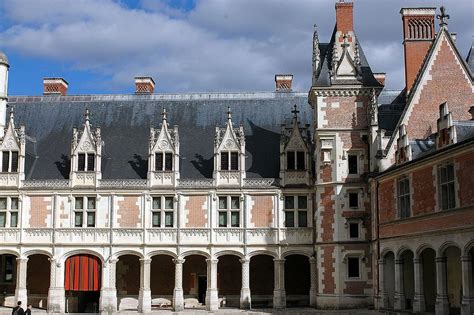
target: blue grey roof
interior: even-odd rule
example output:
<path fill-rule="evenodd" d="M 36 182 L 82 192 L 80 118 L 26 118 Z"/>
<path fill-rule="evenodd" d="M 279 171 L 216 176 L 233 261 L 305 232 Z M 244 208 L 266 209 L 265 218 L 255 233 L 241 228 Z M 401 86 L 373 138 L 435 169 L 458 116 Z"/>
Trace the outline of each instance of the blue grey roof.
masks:
<path fill-rule="evenodd" d="M 102 178 L 146 178 L 148 165 L 148 148 L 150 127 L 159 127 L 161 120 L 161 111 L 164 106 L 168 113 L 168 124 L 179 125 L 181 178 L 211 178 L 213 169 L 213 146 L 216 126 L 225 126 L 227 107 L 232 108 L 234 125 L 243 124 L 246 137 L 246 167 L 248 177 L 279 177 L 279 144 L 281 123 L 291 123 L 291 111 L 294 104 L 298 106 L 301 124 L 311 124 L 311 109 L 307 102 L 307 93 L 276 93 L 184 94 L 122 95 L 9 97 L 9 106 L 14 105 L 16 126 L 25 125 L 27 140 L 26 148 L 27 152 L 25 171 L 27 179 L 69 178 L 69 158 L 73 126 L 83 127 L 85 109 L 90 108 L 92 127 L 100 127 L 104 144 L 102 151 Z"/>
<path fill-rule="evenodd" d="M 378 98 L 379 107 L 378 108 L 378 116 L 379 128 L 386 130 L 385 136 L 391 136 L 396 127 L 402 113 L 406 105 L 405 100 L 405 91 L 395 90 L 382 90 Z"/>
<path fill-rule="evenodd" d="M 474 74 L 474 42 L 471 46 L 470 50 L 467 57 L 466 61 L 472 73 Z"/>

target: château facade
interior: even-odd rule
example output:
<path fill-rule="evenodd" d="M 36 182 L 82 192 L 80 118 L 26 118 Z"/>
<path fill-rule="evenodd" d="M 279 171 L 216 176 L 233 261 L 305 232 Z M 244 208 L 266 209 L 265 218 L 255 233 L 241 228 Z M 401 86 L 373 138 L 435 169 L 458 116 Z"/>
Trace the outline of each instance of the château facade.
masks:
<path fill-rule="evenodd" d="M 353 3 L 337 2 L 335 30 L 327 43 L 320 42 L 319 33 L 314 29 L 312 60 L 312 85 L 308 93 L 292 92 L 292 74 L 276 75 L 274 92 L 154 94 L 156 82 L 150 77 L 135 77 L 135 95 L 67 95 L 68 84 L 63 78 L 45 78 L 43 96 L 10 96 L 7 92 L 9 65 L 7 57 L 0 53 L 0 263 L 0 305 L 11 306 L 18 300 L 56 313 L 131 310 L 145 312 L 165 308 L 176 310 L 205 307 L 210 312 L 222 307 L 268 307 L 279 308 L 305 306 L 324 309 L 363 307 L 404 311 L 471 314 L 474 310 L 473 258 L 474 254 L 474 127 L 473 48 L 465 61 L 455 46 L 455 39 L 446 26 L 448 17 L 441 8 L 439 28 L 435 31 L 436 8 L 402 8 L 406 85 L 402 91 L 384 90 L 385 73 L 373 73 L 354 29 Z"/>

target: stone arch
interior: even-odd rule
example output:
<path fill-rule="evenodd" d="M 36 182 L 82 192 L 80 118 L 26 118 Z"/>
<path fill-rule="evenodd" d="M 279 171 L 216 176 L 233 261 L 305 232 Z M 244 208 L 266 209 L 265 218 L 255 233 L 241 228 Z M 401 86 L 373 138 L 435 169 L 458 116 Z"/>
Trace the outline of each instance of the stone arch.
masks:
<path fill-rule="evenodd" d="M 73 250 L 66 252 L 60 257 L 59 262 L 60 263 L 62 264 L 65 263 L 66 259 L 75 255 L 86 254 L 88 254 L 96 257 L 100 259 L 102 265 L 103 264 L 105 263 L 105 260 L 102 254 L 99 252 L 95 250 L 89 249 L 76 249 L 78 250 Z"/>
<path fill-rule="evenodd" d="M 292 255 L 299 255 L 307 257 L 308 259 L 313 255 L 313 251 L 305 250 L 300 250 L 296 249 L 294 250 L 290 250 L 283 253 L 282 253 L 281 257 L 284 258 L 285 258 Z"/>
<path fill-rule="evenodd" d="M 28 257 L 34 255 L 44 255 L 48 257 L 49 258 L 53 258 L 53 255 L 49 251 L 41 249 L 34 249 L 27 251 L 22 254 L 26 257 Z"/>
<path fill-rule="evenodd" d="M 452 241 L 446 241 L 440 246 L 437 252 L 438 256 L 443 256 L 445 255 L 445 251 L 450 247 L 454 247 L 460 250 L 461 252 L 462 247 L 457 244 L 456 242 Z"/>
<path fill-rule="evenodd" d="M 18 258 L 22 257 L 21 256 L 20 253 L 14 250 L 8 249 L 0 249 L 0 255 L 6 254 L 9 255 L 13 255 L 17 257 Z"/>
<path fill-rule="evenodd" d="M 430 244 L 426 243 L 422 243 L 424 244 L 419 245 L 414 252 L 414 258 L 420 258 L 421 253 L 427 249 L 430 249 L 436 252 L 435 247 Z"/>
<path fill-rule="evenodd" d="M 14 250 L 10 249 L 0 249 L 0 262 L 2 270 L 2 280 L 7 280 L 2 287 L 0 294 L 3 298 L 0 298 L 0 306 L 11 307 L 15 306 L 16 301 L 15 296 L 16 287 L 16 283 L 17 259 L 21 257 L 20 253 Z"/>
<path fill-rule="evenodd" d="M 178 257 L 186 259 L 185 258 L 192 255 L 203 256 L 207 259 L 210 259 L 211 257 L 212 256 L 208 253 L 204 251 L 198 250 L 192 250 L 184 252 Z"/>
<path fill-rule="evenodd" d="M 309 254 L 302 251 L 295 250 L 287 253 L 283 256 L 285 260 L 284 269 L 284 287 L 286 291 L 286 301 L 287 307 L 298 307 L 309 306 L 310 301 L 311 273 L 310 257 Z"/>
<path fill-rule="evenodd" d="M 234 250 L 223 250 L 216 253 L 215 252 L 215 257 L 217 258 L 228 255 L 229 256 L 236 256 L 240 258 L 240 259 L 244 259 L 245 257 L 246 256 L 242 253 L 238 251 Z"/>
<path fill-rule="evenodd" d="M 272 256 L 274 259 L 278 259 L 279 258 L 277 253 L 274 252 L 269 250 L 255 250 L 257 251 L 253 251 L 248 254 L 249 258 L 251 258 L 259 255 L 263 255 Z"/>
<path fill-rule="evenodd" d="M 407 251 L 409 251 L 414 254 L 414 250 L 413 250 L 408 246 L 404 245 L 400 247 L 397 251 L 395 255 L 395 259 L 400 259 L 403 254 Z"/>
<path fill-rule="evenodd" d="M 388 247 L 386 248 L 384 248 L 381 252 L 381 258 L 383 258 L 384 259 L 387 254 L 392 253 L 394 255 L 395 255 L 395 251 Z"/>
<path fill-rule="evenodd" d="M 53 256 L 45 250 L 32 250 L 24 254 L 28 257 L 26 276 L 26 285 L 28 292 L 28 303 L 38 308 L 45 309 L 47 308 L 48 293 L 50 286 L 51 264 L 50 260 Z M 41 273 L 37 271 L 41 269 Z"/>
<path fill-rule="evenodd" d="M 278 255 L 270 251 L 267 251 L 256 251 L 250 254 L 249 276 L 252 307 L 269 307 L 271 304 L 273 299 L 274 281 L 275 281 L 274 272 L 275 267 L 274 260 L 278 258 Z"/>
<path fill-rule="evenodd" d="M 178 255 L 175 253 L 171 251 L 167 250 L 156 250 L 151 252 L 146 255 L 146 258 L 152 258 L 159 255 L 169 256 L 173 259 L 178 259 Z"/>
<path fill-rule="evenodd" d="M 471 240 L 465 245 L 463 249 L 463 253 L 461 254 L 465 255 L 469 255 L 470 252 L 473 248 L 474 250 L 474 239 L 472 240 Z"/>
<path fill-rule="evenodd" d="M 129 255 L 136 256 L 143 260 L 144 256 L 141 252 L 134 250 L 122 250 L 115 253 L 110 257 L 113 259 L 118 259 L 121 257 L 119 256 Z"/>
<path fill-rule="evenodd" d="M 240 301 L 240 294 L 242 286 L 242 266 L 241 259 L 245 256 L 236 254 L 234 251 L 224 251 L 215 256 L 218 258 L 217 269 L 217 285 L 219 297 L 225 300 L 225 306 L 230 307 L 239 307 Z"/>

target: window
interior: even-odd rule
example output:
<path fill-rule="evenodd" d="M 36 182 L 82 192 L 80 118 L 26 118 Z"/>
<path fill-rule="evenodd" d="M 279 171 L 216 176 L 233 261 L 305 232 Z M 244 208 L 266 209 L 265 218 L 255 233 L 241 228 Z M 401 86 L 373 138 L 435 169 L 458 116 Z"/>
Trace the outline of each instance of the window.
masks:
<path fill-rule="evenodd" d="M 240 227 L 240 196 L 219 196 L 218 201 L 218 227 Z"/>
<path fill-rule="evenodd" d="M 11 255 L 3 255 L 4 259 L 4 261 L 2 265 L 3 269 L 3 274 L 4 276 L 2 280 L 5 282 L 13 282 L 14 268 L 14 263 L 15 257 Z"/>
<path fill-rule="evenodd" d="M 221 170 L 238 170 L 239 168 L 239 156 L 238 152 L 221 152 Z"/>
<path fill-rule="evenodd" d="M 349 199 L 349 208 L 354 209 L 358 209 L 359 207 L 359 193 L 357 192 L 350 192 L 348 193 Z"/>
<path fill-rule="evenodd" d="M 303 151 L 287 151 L 287 170 L 304 170 L 306 169 L 305 164 L 305 152 Z"/>
<path fill-rule="evenodd" d="M 16 151 L 3 151 L 2 154 L 2 172 L 18 172 L 18 152 Z"/>
<path fill-rule="evenodd" d="M 359 278 L 360 276 L 360 265 L 359 261 L 360 261 L 359 257 L 348 257 L 347 261 L 348 263 L 348 278 Z"/>
<path fill-rule="evenodd" d="M 18 226 L 18 197 L 0 197 L 0 227 L 8 227 L 13 228 Z"/>
<path fill-rule="evenodd" d="M 152 227 L 174 227 L 174 196 L 156 196 L 152 198 Z"/>
<path fill-rule="evenodd" d="M 156 153 L 155 154 L 155 171 L 172 171 L 173 169 L 173 154 L 170 152 L 158 152 Z"/>
<path fill-rule="evenodd" d="M 438 173 L 439 183 L 439 192 L 441 209 L 443 210 L 455 208 L 456 206 L 455 196 L 454 175 L 454 167 L 452 163 L 448 163 L 439 167 Z"/>
<path fill-rule="evenodd" d="M 398 203 L 399 217 L 402 218 L 407 218 L 411 216 L 410 205 L 410 188 L 409 179 L 408 177 L 404 177 L 398 180 Z"/>
<path fill-rule="evenodd" d="M 307 227 L 307 217 L 308 209 L 307 200 L 307 196 L 285 196 L 285 203 L 284 207 L 285 219 L 285 227 Z"/>
<path fill-rule="evenodd" d="M 348 168 L 349 174 L 354 175 L 358 174 L 358 155 L 354 154 L 349 154 L 348 157 Z"/>
<path fill-rule="evenodd" d="M 75 198 L 74 215 L 74 227 L 95 227 L 96 215 L 96 197 L 88 197 L 82 196 Z"/>
<path fill-rule="evenodd" d="M 79 153 L 78 156 L 78 171 L 95 171 L 95 154 L 93 153 Z"/>
<path fill-rule="evenodd" d="M 352 238 L 359 238 L 359 224 L 357 223 L 349 223 L 349 237 Z"/>

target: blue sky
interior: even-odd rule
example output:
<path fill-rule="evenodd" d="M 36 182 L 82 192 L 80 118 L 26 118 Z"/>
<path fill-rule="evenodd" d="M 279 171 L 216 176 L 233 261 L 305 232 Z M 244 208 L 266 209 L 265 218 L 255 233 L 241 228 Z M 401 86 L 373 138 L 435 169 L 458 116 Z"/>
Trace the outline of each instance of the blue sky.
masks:
<path fill-rule="evenodd" d="M 69 94 L 116 93 L 133 93 L 133 77 L 137 75 L 151 75 L 157 82 L 156 92 L 231 91 L 247 91 L 274 90 L 274 73 L 294 73 L 294 90 L 308 91 L 311 77 L 311 46 L 313 23 L 318 25 L 320 39 L 323 43 L 329 39 L 335 21 L 334 0 L 135 0 L 1 0 L 0 5 L 0 50 L 7 54 L 11 65 L 9 87 L 9 95 L 38 95 L 42 93 L 42 77 L 62 76 L 70 83 Z M 457 33 L 457 44 L 462 55 L 466 56 L 474 35 L 473 18 L 474 14 L 473 1 L 405 0 L 382 1 L 378 0 L 355 0 L 355 30 L 374 72 L 387 72 L 387 88 L 403 88 L 403 57 L 400 7 L 446 5 L 450 17 L 449 30 Z"/>

